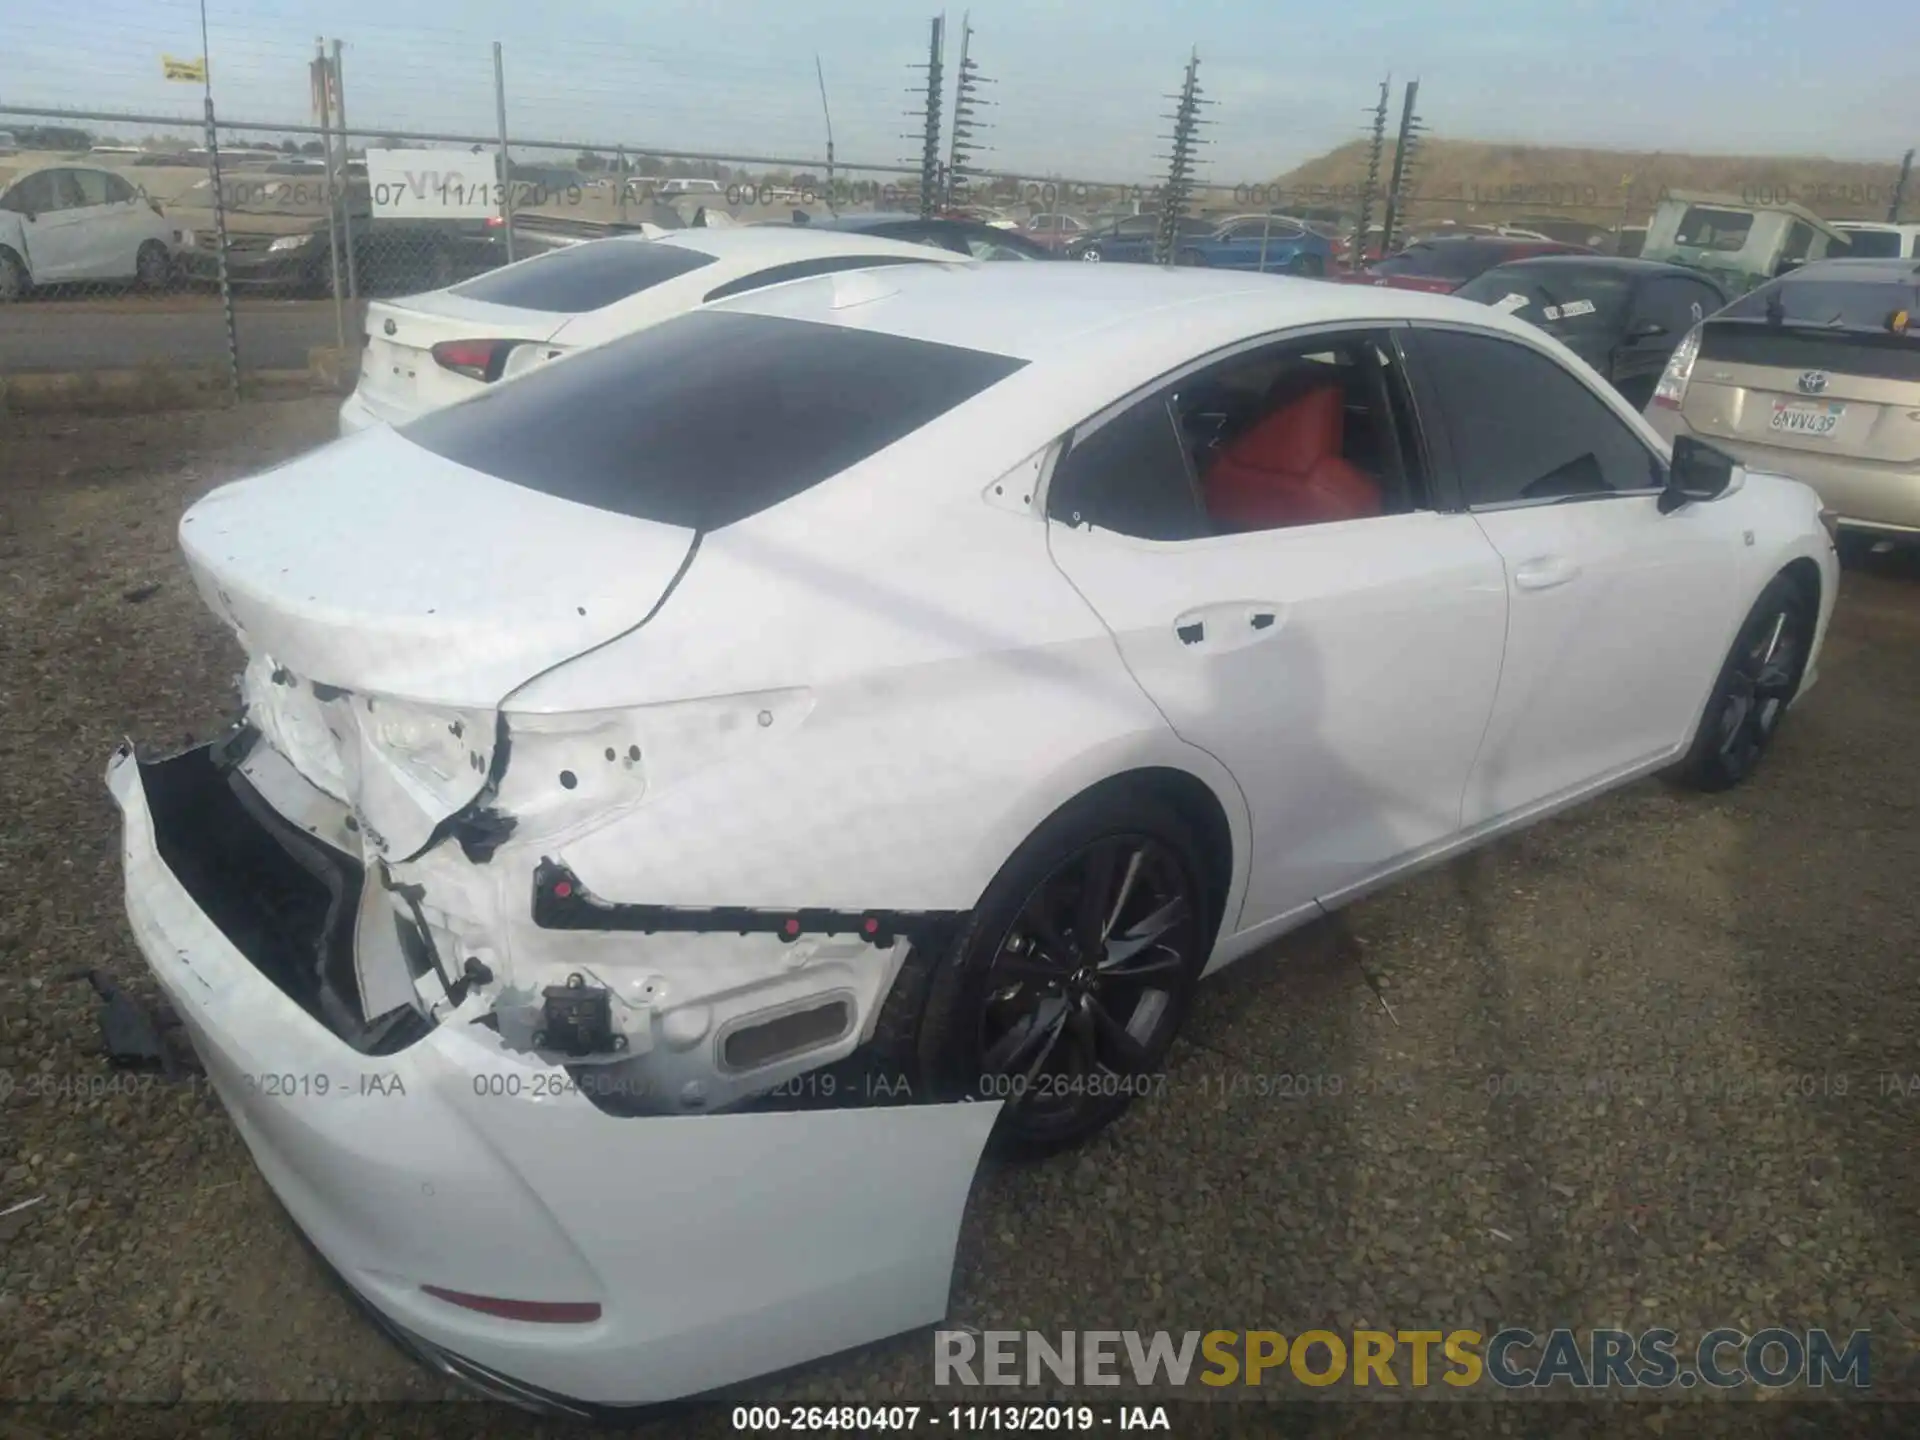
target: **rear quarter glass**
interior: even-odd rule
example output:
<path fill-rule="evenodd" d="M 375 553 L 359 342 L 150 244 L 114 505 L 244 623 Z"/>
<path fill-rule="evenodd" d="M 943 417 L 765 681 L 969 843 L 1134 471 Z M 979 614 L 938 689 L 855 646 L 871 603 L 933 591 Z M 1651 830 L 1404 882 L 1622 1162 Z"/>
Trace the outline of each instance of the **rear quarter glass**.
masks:
<path fill-rule="evenodd" d="M 407 425 L 399 433 L 435 454 L 498 479 L 594 508 L 703 532 L 722 528 L 797 495 L 886 448 L 1015 372 L 1027 362 L 1013 357 L 808 321 L 703 310 L 593 348 Z"/>
<path fill-rule="evenodd" d="M 469 299 L 545 313 L 576 314 L 596 310 L 713 263 L 714 257 L 682 246 L 624 239 L 607 239 L 563 248 L 454 286 L 450 293 Z"/>

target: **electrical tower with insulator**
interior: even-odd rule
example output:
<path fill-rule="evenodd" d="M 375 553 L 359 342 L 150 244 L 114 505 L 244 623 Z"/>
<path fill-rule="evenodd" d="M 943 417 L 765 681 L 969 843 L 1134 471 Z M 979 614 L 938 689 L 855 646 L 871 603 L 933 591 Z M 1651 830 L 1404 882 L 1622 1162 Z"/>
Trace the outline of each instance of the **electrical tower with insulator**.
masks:
<path fill-rule="evenodd" d="M 919 121 L 919 129 L 905 136 L 921 140 L 919 194 L 918 210 L 923 219 L 934 215 L 941 189 L 940 130 L 944 78 L 943 71 L 944 15 L 931 18 L 928 62 L 909 68 L 927 71 L 924 87 L 917 86 L 908 92 L 922 95 L 921 107 L 908 113 L 908 118 Z"/>
<path fill-rule="evenodd" d="M 1412 189 L 1421 137 L 1427 129 L 1414 110 L 1420 85 L 1416 79 L 1406 86 L 1383 227 L 1382 255 L 1391 253 Z"/>
<path fill-rule="evenodd" d="M 1365 263 L 1367 238 L 1372 227 L 1374 207 L 1379 191 L 1384 154 L 1386 126 L 1389 112 L 1391 75 L 1380 83 L 1378 101 L 1372 109 L 1366 172 L 1360 197 L 1357 225 L 1351 247 L 1351 264 L 1357 269 Z"/>
<path fill-rule="evenodd" d="M 1198 81 L 1198 56 L 1195 50 L 1190 56 L 1179 95 L 1165 97 L 1176 101 L 1176 109 L 1169 118 L 1173 123 L 1169 151 L 1164 157 L 1168 162 L 1168 176 L 1161 198 L 1162 205 L 1154 255 L 1155 263 L 1169 266 L 1177 260 L 1180 226 L 1192 194 L 1196 151 L 1205 143 L 1199 133 L 1202 126 L 1211 123 L 1200 118 L 1201 107 L 1214 103 L 1205 99 Z"/>
<path fill-rule="evenodd" d="M 973 162 L 975 156 L 991 149 L 975 142 L 976 133 L 988 127 L 977 119 L 977 110 L 992 103 L 980 98 L 980 87 L 994 83 L 979 73 L 978 62 L 970 57 L 970 15 L 963 15 L 959 59 L 955 74 L 955 92 L 946 179 L 946 203 L 950 209 L 969 204 L 971 184 L 975 174 Z"/>

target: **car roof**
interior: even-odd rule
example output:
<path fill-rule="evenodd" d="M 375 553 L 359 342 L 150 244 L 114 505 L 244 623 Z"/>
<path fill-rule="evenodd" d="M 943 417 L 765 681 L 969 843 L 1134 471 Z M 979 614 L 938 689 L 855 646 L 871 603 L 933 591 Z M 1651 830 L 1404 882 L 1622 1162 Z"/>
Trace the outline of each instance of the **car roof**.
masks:
<path fill-rule="evenodd" d="M 1717 282 L 1697 269 L 1672 263 L 1629 257 L 1573 253 L 1523 256 L 1494 267 L 1499 270 L 1545 271 L 1606 269 L 1634 276 L 1668 275 L 1703 282 L 1718 288 Z"/>
<path fill-rule="evenodd" d="M 1808 280 L 1844 280 L 1852 283 L 1883 284 L 1910 286 L 1920 283 L 1920 260 L 1912 257 L 1837 257 L 1809 262 L 1781 276 L 1778 283 L 1785 285 Z"/>
<path fill-rule="evenodd" d="M 1229 343 L 1242 336 L 1320 323 L 1379 323 L 1423 319 L 1458 321 L 1530 338 L 1535 328 L 1471 302 L 1386 287 L 1336 285 L 1325 281 L 1193 268 L 987 265 L 963 269 L 912 266 L 807 279 L 721 302 L 718 308 L 847 326 L 1014 357 L 1036 363 L 1069 362 L 1120 337 L 1205 352 L 1215 331 Z"/>
<path fill-rule="evenodd" d="M 1836 229 L 1882 232 L 1901 234 L 1920 233 L 1920 222 L 1894 222 L 1851 220 L 1838 220 L 1830 222 Z"/>
<path fill-rule="evenodd" d="M 844 233 L 859 233 L 867 229 L 906 223 L 955 224 L 980 223 L 971 221 L 955 221 L 942 217 L 924 217 L 912 212 L 868 212 L 837 215 L 809 221 L 806 228 L 828 229 Z"/>
<path fill-rule="evenodd" d="M 811 225 L 687 227 L 653 239 L 640 236 L 611 237 L 623 242 L 672 245 L 710 255 L 717 259 L 759 266 L 835 256 L 873 255 L 967 263 L 967 258 L 937 247 Z"/>

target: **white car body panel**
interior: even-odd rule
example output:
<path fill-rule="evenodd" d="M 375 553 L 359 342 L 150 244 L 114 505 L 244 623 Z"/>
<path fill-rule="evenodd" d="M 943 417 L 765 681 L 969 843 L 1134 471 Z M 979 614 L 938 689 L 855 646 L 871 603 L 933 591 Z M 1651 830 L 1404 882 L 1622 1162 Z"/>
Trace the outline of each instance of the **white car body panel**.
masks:
<path fill-rule="evenodd" d="M 700 306 L 709 292 L 767 269 L 796 262 L 872 257 L 876 262 L 912 260 L 961 266 L 974 263 L 953 252 L 904 242 L 793 227 L 743 227 L 720 234 L 706 228 L 579 242 L 594 245 L 668 245 L 715 257 L 710 264 L 656 284 L 599 309 L 580 313 L 535 310 L 477 301 L 459 292 L 464 286 L 369 305 L 366 320 L 367 347 L 358 383 L 342 410 L 341 432 L 348 435 L 375 423 L 392 425 L 484 392 L 488 383 L 444 369 L 431 358 L 432 345 L 449 340 L 481 338 L 536 341 L 513 353 L 506 379 L 547 360 L 648 327 Z M 520 273 L 549 257 L 544 254 L 523 259 L 480 278 Z"/>
<path fill-rule="evenodd" d="M 264 1173 L 319 1249 L 378 1310 L 421 1342 L 546 1391 L 604 1403 L 671 1399 L 940 1318 L 968 1184 L 998 1105 L 925 1103 L 766 1113 L 738 1106 L 855 1054 L 874 1028 L 911 938 L 848 933 L 545 926 L 536 912 L 553 863 L 597 905 L 966 916 L 1018 846 L 1067 801 L 1138 770 L 1172 770 L 1215 803 L 1229 850 L 1212 971 L 1316 913 L 1667 762 L 1687 746 L 1732 635 L 1772 574 L 1807 560 L 1822 578 L 1815 655 L 1831 612 L 1838 569 L 1811 491 L 1775 476 L 1744 475 L 1724 497 L 1656 517 L 1650 496 L 1492 512 L 1438 511 L 1157 546 L 1046 519 L 1049 458 L 1066 433 L 1172 371 L 1220 350 L 1310 329 L 1445 323 L 1543 350 L 1661 448 L 1595 375 L 1531 325 L 1449 297 L 1212 272 L 939 264 L 795 280 L 710 308 L 984 350 L 1029 362 L 939 417 L 799 493 L 703 533 L 557 499 L 433 454 L 424 435 L 620 359 L 593 351 L 413 430 L 348 439 L 207 497 L 181 524 L 196 583 L 247 648 L 252 790 L 279 819 L 366 867 L 356 933 L 370 937 L 387 910 L 431 945 L 419 970 L 397 969 L 397 944 L 355 946 L 364 1021 L 412 995 L 438 1024 L 392 1055 L 363 1056 L 291 998 L 215 927 L 161 852 L 146 764 L 115 756 L 132 927 Z M 542 1044 L 540 996 L 575 979 L 605 990 L 615 1046 L 572 1063 Z M 848 1023 L 804 1049 L 737 1071 L 719 1059 L 728 1034 L 831 1001 Z M 604 1306 L 590 1326 L 523 1324 L 452 1307 L 419 1288 Z M 353 1105 L 257 1095 L 240 1077 L 264 1070 L 329 1073 Z M 644 1097 L 632 1114 L 533 1081 L 583 1073 Z M 1572 561 L 1567 583 L 1532 589 L 1517 577 L 1554 556 Z M 407 1098 L 357 1096 L 370 1072 L 401 1074 Z M 1198 615 L 1208 643 L 1177 638 Z"/>
<path fill-rule="evenodd" d="M 0 245 L 20 257 L 32 285 L 100 280 L 129 280 L 136 276 L 139 250 L 148 242 L 159 243 L 171 254 L 175 247 L 175 228 L 136 194 L 134 199 L 37 211 L 31 220 L 18 211 L 0 207 Z M 54 171 L 86 171 L 98 168 L 72 164 L 41 166 L 10 177 L 5 188 L 10 193 L 31 176 Z"/>

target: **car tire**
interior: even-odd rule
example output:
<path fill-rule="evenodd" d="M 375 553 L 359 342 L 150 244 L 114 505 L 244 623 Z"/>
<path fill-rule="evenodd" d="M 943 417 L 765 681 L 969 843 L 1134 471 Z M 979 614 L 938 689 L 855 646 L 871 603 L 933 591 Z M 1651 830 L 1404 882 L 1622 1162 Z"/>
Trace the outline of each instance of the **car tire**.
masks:
<path fill-rule="evenodd" d="M 1767 585 L 1749 613 L 1719 673 L 1689 751 L 1673 774 L 1686 787 L 1709 793 L 1728 790 L 1751 776 L 1772 744 L 1801 681 L 1814 633 L 1816 614 L 1813 601 L 1798 583 L 1780 574 Z"/>
<path fill-rule="evenodd" d="M 165 246 L 154 240 L 141 244 L 136 256 L 135 276 L 137 285 L 145 291 L 158 293 L 170 289 L 174 278 L 174 265 L 172 257 Z"/>
<path fill-rule="evenodd" d="M 437 290 L 451 287 L 458 278 L 455 260 L 451 248 L 445 245 L 433 245 L 428 257 L 428 280 L 431 289 Z"/>
<path fill-rule="evenodd" d="M 1083 250 L 1078 258 L 1083 262 L 1100 263 L 1103 258 L 1097 246 L 1090 246 Z"/>
<path fill-rule="evenodd" d="M 1204 268 L 1208 265 L 1202 251 L 1189 247 L 1180 249 L 1176 256 L 1176 264 L 1181 267 Z"/>
<path fill-rule="evenodd" d="M 1300 276 L 1317 277 L 1324 275 L 1325 269 L 1323 260 L 1317 255 L 1302 253 L 1291 257 L 1286 266 L 1287 273 Z"/>
<path fill-rule="evenodd" d="M 30 279 L 24 265 L 12 251 L 0 247 L 0 304 L 14 302 L 23 298 L 30 287 Z"/>
<path fill-rule="evenodd" d="M 1194 832 L 1179 814 L 1151 795 L 1120 787 L 1091 792 L 1051 816 L 1005 863 L 944 952 L 914 951 L 903 965 L 876 1021 L 874 1048 L 879 1057 L 902 1066 L 937 1100 L 1001 1100 L 1004 1104 L 988 1147 L 1004 1159 L 1037 1159 L 1080 1145 L 1118 1118 L 1139 1094 L 1158 1093 L 1168 1049 L 1186 1014 L 1219 921 Z M 1079 950 L 1077 916 L 1101 913 L 1107 937 L 1093 949 Z M 1110 894 L 1088 888 L 1103 880 Z"/>

